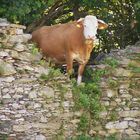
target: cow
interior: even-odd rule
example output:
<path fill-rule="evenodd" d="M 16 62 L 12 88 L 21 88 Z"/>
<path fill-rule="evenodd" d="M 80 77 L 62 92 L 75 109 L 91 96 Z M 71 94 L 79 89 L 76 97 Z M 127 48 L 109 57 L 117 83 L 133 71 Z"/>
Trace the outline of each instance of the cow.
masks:
<path fill-rule="evenodd" d="M 87 63 L 90 57 L 90 55 L 94 47 L 94 42 L 96 38 L 97 30 L 98 29 L 105 29 L 109 26 L 103 21 L 96 18 L 96 16 L 88 15 L 84 18 L 82 18 L 76 21 L 71 22 L 63 24 L 58 24 L 50 26 L 44 26 L 32 32 L 32 40 L 36 43 L 43 53 L 47 58 L 51 58 L 57 64 L 62 64 L 60 65 L 66 64 L 67 66 L 67 72 L 70 76 L 71 75 L 73 70 L 73 61 L 77 61 L 79 65 L 77 83 L 80 84 L 82 80 L 82 76 L 85 66 Z"/>

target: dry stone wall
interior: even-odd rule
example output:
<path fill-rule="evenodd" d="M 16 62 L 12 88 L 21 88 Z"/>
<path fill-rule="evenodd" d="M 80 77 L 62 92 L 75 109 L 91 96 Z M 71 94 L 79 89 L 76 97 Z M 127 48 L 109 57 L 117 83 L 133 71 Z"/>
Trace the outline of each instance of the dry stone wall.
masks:
<path fill-rule="evenodd" d="M 22 30 L 26 28 L 20 25 L 10 24 L 4 19 L 0 19 L 0 139 L 8 138 L 10 140 L 38 140 L 55 139 L 63 134 L 66 138 L 72 136 L 75 132 L 76 126 L 73 122 L 73 113 L 72 108 L 74 104 L 72 98 L 72 92 L 66 83 L 67 89 L 67 93 L 62 97 L 61 91 L 54 89 L 51 84 L 40 81 L 40 77 L 42 73 L 47 75 L 49 73 L 49 69 L 46 63 L 42 65 L 40 64 L 42 56 L 41 54 L 37 52 L 34 55 L 34 48 L 33 44 L 26 43 L 31 38 L 31 34 L 24 34 Z M 61 77 L 53 78 L 54 82 L 59 80 L 65 84 L 68 80 L 62 74 Z"/>
<path fill-rule="evenodd" d="M 50 68 L 49 68 L 47 63 L 43 61 L 42 65 L 42 55 L 35 48 L 33 44 L 27 43 L 31 36 L 30 34 L 24 34 L 23 30 L 27 27 L 19 25 L 11 24 L 5 19 L 0 19 L 0 139 L 17 140 L 55 140 L 67 139 L 79 134 L 77 129 L 81 114 L 81 112 L 73 112 L 74 103 L 71 89 L 72 87 L 68 78 L 63 75 L 52 79 L 53 84 L 50 82 L 45 82 L 41 81 L 40 76 L 43 74 L 49 75 Z M 100 115 L 100 120 L 94 124 L 91 123 L 88 133 L 91 137 L 98 135 L 103 139 L 107 136 L 115 134 L 118 140 L 123 140 L 127 139 L 138 140 L 140 139 L 140 42 L 139 42 L 133 46 L 129 46 L 124 50 L 114 50 L 106 57 L 111 60 L 110 65 L 102 63 L 102 64 L 94 66 L 94 69 L 103 69 L 107 71 L 106 75 L 102 79 L 100 84 L 102 91 L 101 104 L 106 108 Z M 60 82 L 67 90 L 65 91 L 55 88 L 55 84 Z M 117 60 L 117 64 L 113 63 Z"/>
<path fill-rule="evenodd" d="M 131 140 L 139 140 L 140 138 L 140 42 L 137 42 L 135 45 L 131 46 L 127 46 L 126 49 L 122 50 L 112 50 L 112 52 L 111 53 L 107 55 L 105 62 L 109 64 L 101 64 L 96 66 L 96 69 L 105 69 L 106 73 L 104 77 L 102 77 L 101 84 L 102 94 L 101 101 L 103 105 L 106 109 L 102 112 L 100 117 L 102 120 L 98 126 L 99 127 L 100 125 L 100 130 L 103 134 L 118 134 L 118 139 L 126 140 L 130 139 Z"/>

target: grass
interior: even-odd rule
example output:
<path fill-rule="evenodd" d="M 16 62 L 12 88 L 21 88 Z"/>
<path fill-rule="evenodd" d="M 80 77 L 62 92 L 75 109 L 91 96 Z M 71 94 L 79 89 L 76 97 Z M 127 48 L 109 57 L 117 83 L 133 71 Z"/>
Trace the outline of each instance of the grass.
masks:
<path fill-rule="evenodd" d="M 138 67 L 132 63 L 129 63 L 128 68 L 134 73 L 140 73 L 140 67 Z"/>
<path fill-rule="evenodd" d="M 8 139 L 8 135 L 6 134 L 0 134 L 0 140 L 7 140 Z"/>
<path fill-rule="evenodd" d="M 129 88 L 136 89 L 140 89 L 140 85 L 139 87 L 140 83 L 139 81 L 132 80 L 130 83 Z"/>
<path fill-rule="evenodd" d="M 107 75 L 110 87 L 115 88 L 118 86 L 118 82 L 117 81 L 112 79 L 113 78 L 109 78 L 112 73 L 109 72 L 111 71 L 118 67 L 119 64 L 117 60 L 113 58 L 108 58 L 103 62 L 108 65 L 109 65 L 109 70 L 105 69 L 99 69 L 93 70 L 92 68 L 88 68 L 86 69 L 83 77 L 84 77 L 84 84 L 78 86 L 75 84 L 73 84 L 73 94 L 75 102 L 75 109 L 79 109 L 78 110 L 82 109 L 85 113 L 85 117 L 84 119 L 83 116 L 81 116 L 80 121 L 80 125 L 81 129 L 78 130 L 86 132 L 85 131 L 85 125 L 87 129 L 90 127 L 85 118 L 88 118 L 90 116 L 89 120 L 90 119 L 93 120 L 93 126 L 95 122 L 95 127 L 98 120 L 99 122 L 101 118 L 99 117 L 100 113 L 100 112 L 104 110 L 104 108 L 101 104 L 100 100 L 101 94 L 100 86 L 101 78 L 105 76 L 106 77 Z M 111 119 L 114 120 L 116 119 L 116 114 L 113 112 L 111 115 Z M 79 139 L 91 139 L 87 137 L 85 138 L 83 137 Z M 100 138 L 94 138 L 98 140 Z M 110 139 L 112 138 L 108 138 Z M 112 139 L 113 140 L 113 137 Z"/>
<path fill-rule="evenodd" d="M 72 89 L 74 97 L 75 103 L 75 109 L 78 110 L 82 109 L 87 110 L 89 110 L 90 104 L 90 100 L 89 95 L 91 91 L 88 91 L 88 87 L 85 85 L 79 85 L 78 87 L 76 83 L 75 85 L 76 81 L 73 86 L 73 89 Z"/>
<path fill-rule="evenodd" d="M 106 137 L 105 140 L 118 140 L 115 134 L 113 134 L 111 135 Z"/>
<path fill-rule="evenodd" d="M 119 64 L 117 60 L 113 58 L 106 58 L 104 62 L 106 64 L 107 64 L 113 68 L 116 68 Z"/>
<path fill-rule="evenodd" d="M 34 47 L 32 50 L 32 54 L 35 55 L 40 51 L 37 50 L 39 49 Z"/>
<path fill-rule="evenodd" d="M 96 136 L 92 137 L 85 135 L 80 135 L 75 138 L 71 138 L 70 140 L 118 140 L 115 134 L 108 136 L 103 138 L 103 137 Z"/>
<path fill-rule="evenodd" d="M 44 74 L 41 74 L 40 79 L 42 79 L 44 81 L 51 81 L 58 77 L 62 75 L 62 72 L 61 74 L 60 69 L 58 69 L 50 68 L 49 71 L 48 75 Z"/>
<path fill-rule="evenodd" d="M 115 88 L 118 87 L 118 81 L 111 79 L 113 78 L 108 78 L 108 83 L 111 88 Z"/>
<path fill-rule="evenodd" d="M 117 112 L 112 110 L 109 115 L 110 117 L 111 122 L 112 121 L 116 121 L 118 117 L 118 113 Z"/>
<path fill-rule="evenodd" d="M 83 114 L 80 118 L 80 122 L 78 124 L 78 130 L 84 132 L 85 134 L 88 129 L 89 125 L 89 120 L 86 114 Z"/>
<path fill-rule="evenodd" d="M 101 77 L 107 72 L 104 70 L 94 70 L 91 68 L 87 68 L 84 77 L 85 83 L 78 86 L 77 86 L 76 82 L 73 82 L 73 90 L 72 88 L 73 94 L 75 105 L 75 110 L 83 110 L 84 117 L 83 114 L 80 119 L 79 128 L 78 126 L 78 131 L 82 131 L 84 134 L 87 130 L 88 132 L 89 125 L 89 121 L 90 119 L 94 119 L 94 121 L 96 121 L 100 119 L 99 116 L 100 112 L 103 111 L 103 108 L 100 102 L 100 97 L 101 93 L 99 84 L 101 80 Z"/>
<path fill-rule="evenodd" d="M 82 86 L 73 87 L 73 92 L 75 103 L 75 108 L 79 110 L 80 109 L 84 109 L 82 110 L 88 111 L 92 114 L 94 119 L 96 118 L 97 120 L 99 117 L 98 118 L 99 114 L 99 113 L 102 109 L 100 102 L 100 91 L 98 85 L 97 86 L 94 82 L 93 84 L 89 83 L 90 84 L 86 84 Z"/>
<path fill-rule="evenodd" d="M 129 59 L 133 60 L 140 61 L 140 53 L 135 53 L 127 58 L 129 58 Z"/>
<path fill-rule="evenodd" d="M 29 47 L 31 51 L 32 54 L 34 55 L 38 54 L 39 50 L 36 44 L 31 44 L 33 45 L 29 45 L 31 46 Z"/>
<path fill-rule="evenodd" d="M 46 64 L 46 60 L 40 60 L 39 63 L 41 66 L 45 66 Z"/>
<path fill-rule="evenodd" d="M 108 72 L 104 69 L 105 70 L 94 70 L 94 72 L 92 68 L 87 68 L 84 73 L 84 77 L 83 75 L 84 79 L 84 82 L 87 83 L 94 83 L 98 84 L 100 81 L 102 76 L 106 74 Z"/>
<path fill-rule="evenodd" d="M 84 135 L 80 135 L 80 136 L 75 137 L 77 138 L 71 138 L 71 140 L 94 140 L 92 137 Z"/>

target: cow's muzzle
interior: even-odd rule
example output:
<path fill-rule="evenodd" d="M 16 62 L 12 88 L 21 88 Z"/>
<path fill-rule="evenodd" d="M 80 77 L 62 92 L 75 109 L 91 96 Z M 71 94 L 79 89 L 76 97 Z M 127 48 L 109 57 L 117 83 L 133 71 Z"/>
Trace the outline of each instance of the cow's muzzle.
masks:
<path fill-rule="evenodd" d="M 89 36 L 85 39 L 90 40 L 96 40 L 97 37 L 96 36 L 92 36 L 88 35 Z"/>

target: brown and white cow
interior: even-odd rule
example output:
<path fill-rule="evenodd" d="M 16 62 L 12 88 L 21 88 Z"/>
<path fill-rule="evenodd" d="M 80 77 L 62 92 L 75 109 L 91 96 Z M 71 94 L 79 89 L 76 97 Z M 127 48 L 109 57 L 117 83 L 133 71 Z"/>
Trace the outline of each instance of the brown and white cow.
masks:
<path fill-rule="evenodd" d="M 67 64 L 67 71 L 70 75 L 71 74 L 73 69 L 73 62 L 74 60 L 78 62 L 79 64 L 78 74 L 77 83 L 80 84 L 82 80 L 82 76 L 85 66 L 90 58 L 90 54 L 93 49 L 94 45 L 94 40 L 96 39 L 97 29 L 104 29 L 108 26 L 104 21 L 97 19 L 95 16 L 89 15 L 84 18 L 70 23 L 56 25 L 50 26 L 44 26 L 37 30 L 32 33 L 32 40 L 37 43 L 37 44 L 40 48 L 45 56 L 50 58 L 56 62 L 54 63 L 63 64 Z"/>

